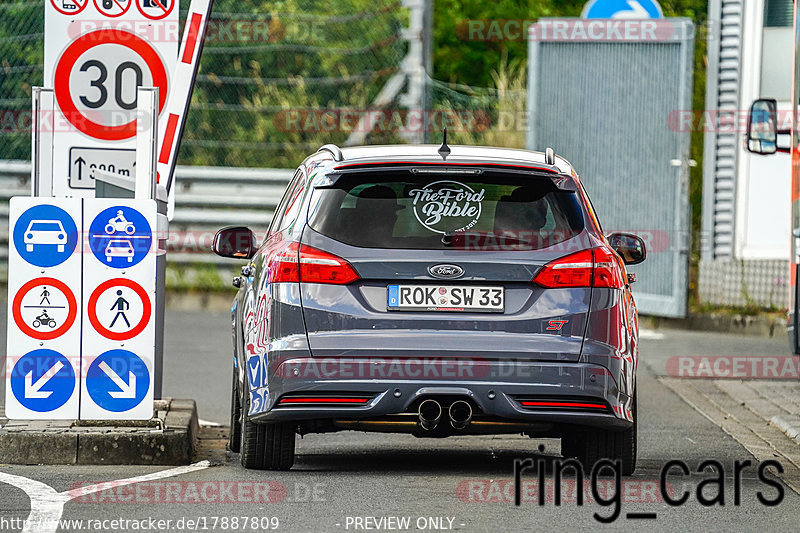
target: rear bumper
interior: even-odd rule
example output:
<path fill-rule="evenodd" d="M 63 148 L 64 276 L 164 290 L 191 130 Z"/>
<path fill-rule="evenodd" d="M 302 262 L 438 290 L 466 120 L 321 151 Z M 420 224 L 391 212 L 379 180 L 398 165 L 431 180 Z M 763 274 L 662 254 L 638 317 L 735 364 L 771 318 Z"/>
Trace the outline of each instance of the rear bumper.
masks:
<path fill-rule="evenodd" d="M 444 360 L 376 360 L 345 358 L 330 360 L 325 368 L 316 358 L 295 358 L 280 362 L 271 376 L 266 411 L 249 416 L 252 420 L 267 422 L 337 419 L 358 420 L 412 412 L 422 398 L 468 399 L 483 416 L 536 424 L 545 423 L 623 429 L 632 425 L 631 398 L 620 392 L 617 379 L 603 366 L 584 363 L 575 363 Z M 284 397 L 359 394 L 370 398 L 362 404 L 344 405 L 325 405 L 279 404 Z M 532 399 L 558 404 L 559 400 L 606 403 L 609 409 L 583 410 L 553 406 L 523 406 L 521 399 Z"/>

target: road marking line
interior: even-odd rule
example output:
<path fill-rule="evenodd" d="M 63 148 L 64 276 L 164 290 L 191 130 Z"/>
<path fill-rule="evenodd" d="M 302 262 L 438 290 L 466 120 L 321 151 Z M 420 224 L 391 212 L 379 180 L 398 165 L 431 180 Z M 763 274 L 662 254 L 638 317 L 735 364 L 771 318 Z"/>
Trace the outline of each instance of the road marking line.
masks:
<path fill-rule="evenodd" d="M 200 426 L 207 427 L 221 427 L 224 425 L 219 423 L 211 421 L 200 419 L 198 421 Z"/>
<path fill-rule="evenodd" d="M 639 339 L 658 340 L 663 340 L 666 336 L 662 333 L 651 330 L 645 329 L 639 329 Z"/>
<path fill-rule="evenodd" d="M 209 461 L 205 460 L 197 463 L 174 468 L 136 477 L 99 483 L 92 485 L 62 492 L 57 492 L 47 484 L 21 476 L 0 472 L 0 482 L 13 486 L 25 492 L 30 500 L 31 511 L 27 519 L 23 533 L 55 533 L 58 527 L 58 522 L 62 517 L 64 505 L 75 498 L 108 489 L 137 483 L 167 478 L 201 470 L 212 466 Z"/>

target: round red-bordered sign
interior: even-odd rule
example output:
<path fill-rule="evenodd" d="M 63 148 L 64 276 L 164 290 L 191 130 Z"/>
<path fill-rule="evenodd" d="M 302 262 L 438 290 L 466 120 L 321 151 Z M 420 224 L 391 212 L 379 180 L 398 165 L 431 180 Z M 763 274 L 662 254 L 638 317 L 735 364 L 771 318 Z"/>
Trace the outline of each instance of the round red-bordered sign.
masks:
<path fill-rule="evenodd" d="M 149 322 L 151 311 L 150 298 L 146 291 L 138 284 L 130 280 L 123 278 L 115 278 L 107 281 L 101 284 L 94 290 L 89 299 L 87 307 L 90 322 L 97 332 L 110 340 L 121 341 L 130 339 L 142 332 Z M 126 332 L 116 332 L 112 331 L 101 324 L 97 316 L 97 302 L 102 293 L 111 288 L 120 286 L 127 287 L 135 292 L 139 297 L 142 302 L 143 309 L 141 319 L 133 328 Z"/>
<path fill-rule="evenodd" d="M 134 0 L 110 0 L 111 7 L 109 8 L 103 6 L 103 2 L 109 0 L 100 0 L 100 4 L 98 4 L 98 0 L 94 0 L 95 7 L 101 14 L 111 18 L 115 18 L 124 15 L 130 8 Z M 119 10 L 119 13 L 114 11 Z"/>
<path fill-rule="evenodd" d="M 112 141 L 129 139 L 136 135 L 136 120 L 117 126 L 107 126 L 93 121 L 78 109 L 74 102 L 69 83 L 70 73 L 80 57 L 91 48 L 104 44 L 114 44 L 129 48 L 139 55 L 146 63 L 152 76 L 154 85 L 159 88 L 159 114 L 163 109 L 166 103 L 168 88 L 168 76 L 163 61 L 154 48 L 146 41 L 133 33 L 116 29 L 104 29 L 90 32 L 80 37 L 71 43 L 58 59 L 54 77 L 54 91 L 59 107 L 66 118 L 75 128 L 92 138 Z"/>
<path fill-rule="evenodd" d="M 137 8 L 142 15 L 147 18 L 153 20 L 160 20 L 166 18 L 172 11 L 177 3 L 177 0 L 135 0 L 136 2 Z M 155 14 L 147 12 L 142 3 L 150 1 L 155 7 L 148 8 L 155 12 Z"/>
<path fill-rule="evenodd" d="M 89 4 L 89 0 L 83 0 L 83 4 L 81 6 L 81 0 L 50 0 L 51 4 L 56 11 L 62 14 L 70 16 L 76 15 L 82 12 Z M 66 7 L 68 4 L 77 7 L 72 10 L 68 10 Z"/>
<path fill-rule="evenodd" d="M 16 325 L 23 333 L 32 338 L 39 340 L 50 340 L 58 337 L 64 334 L 73 324 L 77 314 L 77 303 L 75 297 L 70 289 L 65 283 L 53 278 L 46 277 L 32 280 L 24 284 L 17 292 L 12 305 L 12 312 Z M 30 327 L 24 320 L 21 313 L 21 306 L 23 298 L 32 289 L 44 285 L 51 286 L 61 291 L 67 299 L 68 309 L 67 317 L 64 321 L 61 326 L 51 331 L 38 331 Z"/>

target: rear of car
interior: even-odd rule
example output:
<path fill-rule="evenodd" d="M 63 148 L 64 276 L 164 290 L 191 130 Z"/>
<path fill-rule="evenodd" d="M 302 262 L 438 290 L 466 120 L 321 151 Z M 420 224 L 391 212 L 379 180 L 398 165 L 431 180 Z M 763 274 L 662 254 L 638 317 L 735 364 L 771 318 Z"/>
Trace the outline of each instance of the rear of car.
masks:
<path fill-rule="evenodd" d="M 233 308 L 237 372 L 234 378 L 233 429 L 240 432 L 243 463 L 258 468 L 289 468 L 295 433 L 359 430 L 411 433 L 422 438 L 463 434 L 525 433 L 533 437 L 562 436 L 562 450 L 591 464 L 599 457 L 620 458 L 627 473 L 635 468 L 635 421 L 636 315 L 623 262 L 604 237 L 577 175 L 552 164 L 454 154 L 450 161 L 422 158 L 307 161 L 290 185 L 265 240 L 246 271 L 248 275 Z"/>

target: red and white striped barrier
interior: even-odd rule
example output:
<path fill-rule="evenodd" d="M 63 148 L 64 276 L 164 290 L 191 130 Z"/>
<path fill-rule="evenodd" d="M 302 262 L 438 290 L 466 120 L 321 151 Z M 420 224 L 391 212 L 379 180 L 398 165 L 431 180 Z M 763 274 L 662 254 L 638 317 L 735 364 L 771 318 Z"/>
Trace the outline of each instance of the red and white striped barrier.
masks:
<path fill-rule="evenodd" d="M 213 5 L 213 0 L 191 0 L 172 84 L 172 90 L 164 111 L 159 119 L 159 134 L 161 139 L 157 156 L 157 172 L 159 182 L 165 186 L 169 194 L 168 219 L 172 219 L 174 214 L 175 196 L 174 175 L 176 160 L 190 103 L 204 43 L 208 21 Z"/>

